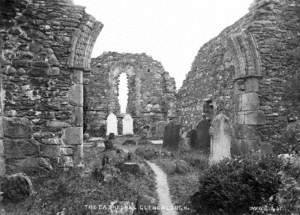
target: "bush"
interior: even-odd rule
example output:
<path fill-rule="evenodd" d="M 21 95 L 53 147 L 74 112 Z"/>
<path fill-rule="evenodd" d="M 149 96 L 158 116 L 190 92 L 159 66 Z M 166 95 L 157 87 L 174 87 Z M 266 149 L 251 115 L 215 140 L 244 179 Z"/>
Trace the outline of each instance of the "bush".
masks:
<path fill-rule="evenodd" d="M 270 202 L 270 197 L 274 196 L 278 191 L 281 183 L 279 174 L 283 161 L 276 157 L 267 156 L 260 159 L 253 158 L 226 160 L 212 166 L 206 170 L 204 170 L 202 176 L 200 176 L 200 184 L 199 191 L 193 195 L 191 199 L 193 207 L 196 210 L 200 213 L 206 212 L 215 214 L 217 212 L 221 214 L 240 214 L 250 212 L 250 207 L 256 207 L 263 206 L 270 204 L 277 206 L 277 202 Z"/>
<path fill-rule="evenodd" d="M 135 154 L 145 159 L 149 160 L 154 159 L 159 157 L 160 153 L 160 151 L 154 148 L 150 147 L 140 147 L 135 150 Z"/>
<path fill-rule="evenodd" d="M 281 207 L 295 214 L 299 211 L 300 207 L 300 164 L 300 158 L 297 156 L 291 156 L 284 160 L 286 162 L 284 166 L 284 171 L 280 172 L 281 177 L 282 185 L 277 195 L 278 202 L 280 203 Z"/>

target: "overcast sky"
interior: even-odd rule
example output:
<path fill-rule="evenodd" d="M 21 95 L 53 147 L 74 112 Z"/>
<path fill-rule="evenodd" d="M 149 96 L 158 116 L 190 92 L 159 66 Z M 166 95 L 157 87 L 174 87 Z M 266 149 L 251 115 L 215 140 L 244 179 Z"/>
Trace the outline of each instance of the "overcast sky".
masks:
<path fill-rule="evenodd" d="M 232 24 L 248 12 L 248 9 L 253 0 L 74 0 L 75 4 L 86 6 L 86 11 L 104 24 L 104 27 L 95 44 L 92 56 L 97 57 L 105 51 L 111 51 L 135 53 L 146 53 L 162 63 L 164 67 L 176 81 L 177 89 L 181 86 L 200 47 L 211 39 L 219 34 L 223 29 Z"/>

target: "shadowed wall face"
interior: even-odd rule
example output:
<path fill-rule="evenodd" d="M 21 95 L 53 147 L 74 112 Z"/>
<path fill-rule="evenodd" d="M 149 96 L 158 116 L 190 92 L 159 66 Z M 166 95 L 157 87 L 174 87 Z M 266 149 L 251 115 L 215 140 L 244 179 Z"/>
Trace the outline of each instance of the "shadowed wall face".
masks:
<path fill-rule="evenodd" d="M 73 5 L 72 1 L 45 0 L 41 1 L 34 0 L 30 1 L 23 0 L 13 1 L 2 0 L 0 10 L 1 70 L 3 87 L 1 92 L 4 98 L 2 113 L 3 123 L 3 139 L 6 168 L 7 173 L 19 171 L 33 171 L 51 168 L 50 160 L 59 160 L 63 165 L 72 166 L 79 163 L 82 157 L 83 109 L 83 72 L 90 69 L 90 55 L 95 41 L 103 25 L 84 12 L 84 7 Z"/>
<path fill-rule="evenodd" d="M 228 117 L 235 130 L 233 139 L 237 147 L 246 152 L 259 150 L 261 143 L 270 142 L 276 147 L 284 142 L 282 134 L 287 124 L 286 117 L 291 111 L 300 117 L 300 101 L 296 94 L 287 93 L 295 80 L 299 82 L 299 76 L 294 75 L 299 73 L 299 64 L 293 54 L 293 50 L 299 48 L 299 44 L 294 41 L 299 41 L 300 17 L 299 10 L 300 2 L 295 0 L 278 1 L 274 0 L 256 0 L 249 9 L 249 13 L 227 28 L 216 37 L 201 47 L 183 84 L 177 95 L 177 104 L 180 120 L 185 128 L 192 128 L 201 120 L 206 101 L 212 101 L 214 108 L 214 116 L 223 111 Z"/>

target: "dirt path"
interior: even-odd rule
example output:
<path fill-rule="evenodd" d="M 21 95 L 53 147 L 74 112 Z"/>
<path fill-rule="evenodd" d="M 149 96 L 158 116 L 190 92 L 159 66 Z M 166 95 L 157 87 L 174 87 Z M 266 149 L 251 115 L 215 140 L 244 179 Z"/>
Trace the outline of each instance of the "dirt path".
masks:
<path fill-rule="evenodd" d="M 154 172 L 156 176 L 157 187 L 157 191 L 159 198 L 159 202 L 162 214 L 163 215 L 177 215 L 177 214 L 176 210 L 175 210 L 170 197 L 169 189 L 167 179 L 167 175 L 155 164 L 151 162 L 147 161 L 146 161 L 149 166 L 151 167 Z"/>

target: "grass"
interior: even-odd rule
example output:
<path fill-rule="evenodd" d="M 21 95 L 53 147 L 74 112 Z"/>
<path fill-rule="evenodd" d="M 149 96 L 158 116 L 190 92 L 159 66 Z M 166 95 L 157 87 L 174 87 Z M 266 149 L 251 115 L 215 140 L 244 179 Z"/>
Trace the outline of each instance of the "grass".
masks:
<path fill-rule="evenodd" d="M 179 211 L 179 214 L 184 215 L 191 215 L 194 213 L 191 209 L 190 202 L 190 198 L 194 193 L 198 191 L 199 185 L 199 176 L 200 172 L 208 167 L 208 157 L 199 151 L 180 151 L 172 156 L 166 158 L 160 159 L 155 159 L 155 163 L 160 166 L 167 175 L 168 179 L 169 187 L 172 198 L 173 203 L 181 208 L 187 207 L 187 210 L 183 210 Z M 189 170 L 187 173 L 183 174 L 176 171 L 176 162 L 181 160 L 185 161 L 188 164 Z"/>
<path fill-rule="evenodd" d="M 149 168 L 146 175 L 135 175 L 120 171 L 120 175 L 114 180 L 108 183 L 99 182 L 93 178 L 91 172 L 95 166 L 101 165 L 101 161 L 104 153 L 102 148 L 96 147 L 93 148 L 85 149 L 85 160 L 86 166 L 84 172 L 78 169 L 74 169 L 67 172 L 64 172 L 58 169 L 50 173 L 47 177 L 34 179 L 33 182 L 36 193 L 26 200 L 18 204 L 4 203 L 5 214 L 22 215 L 30 214 L 49 215 L 64 211 L 64 215 L 98 215 L 110 214 L 107 208 L 112 201 L 128 201 L 132 203 L 135 203 L 139 195 L 147 195 L 157 200 L 155 189 L 155 181 L 153 173 Z M 135 162 L 142 162 L 141 158 L 135 156 Z"/>

